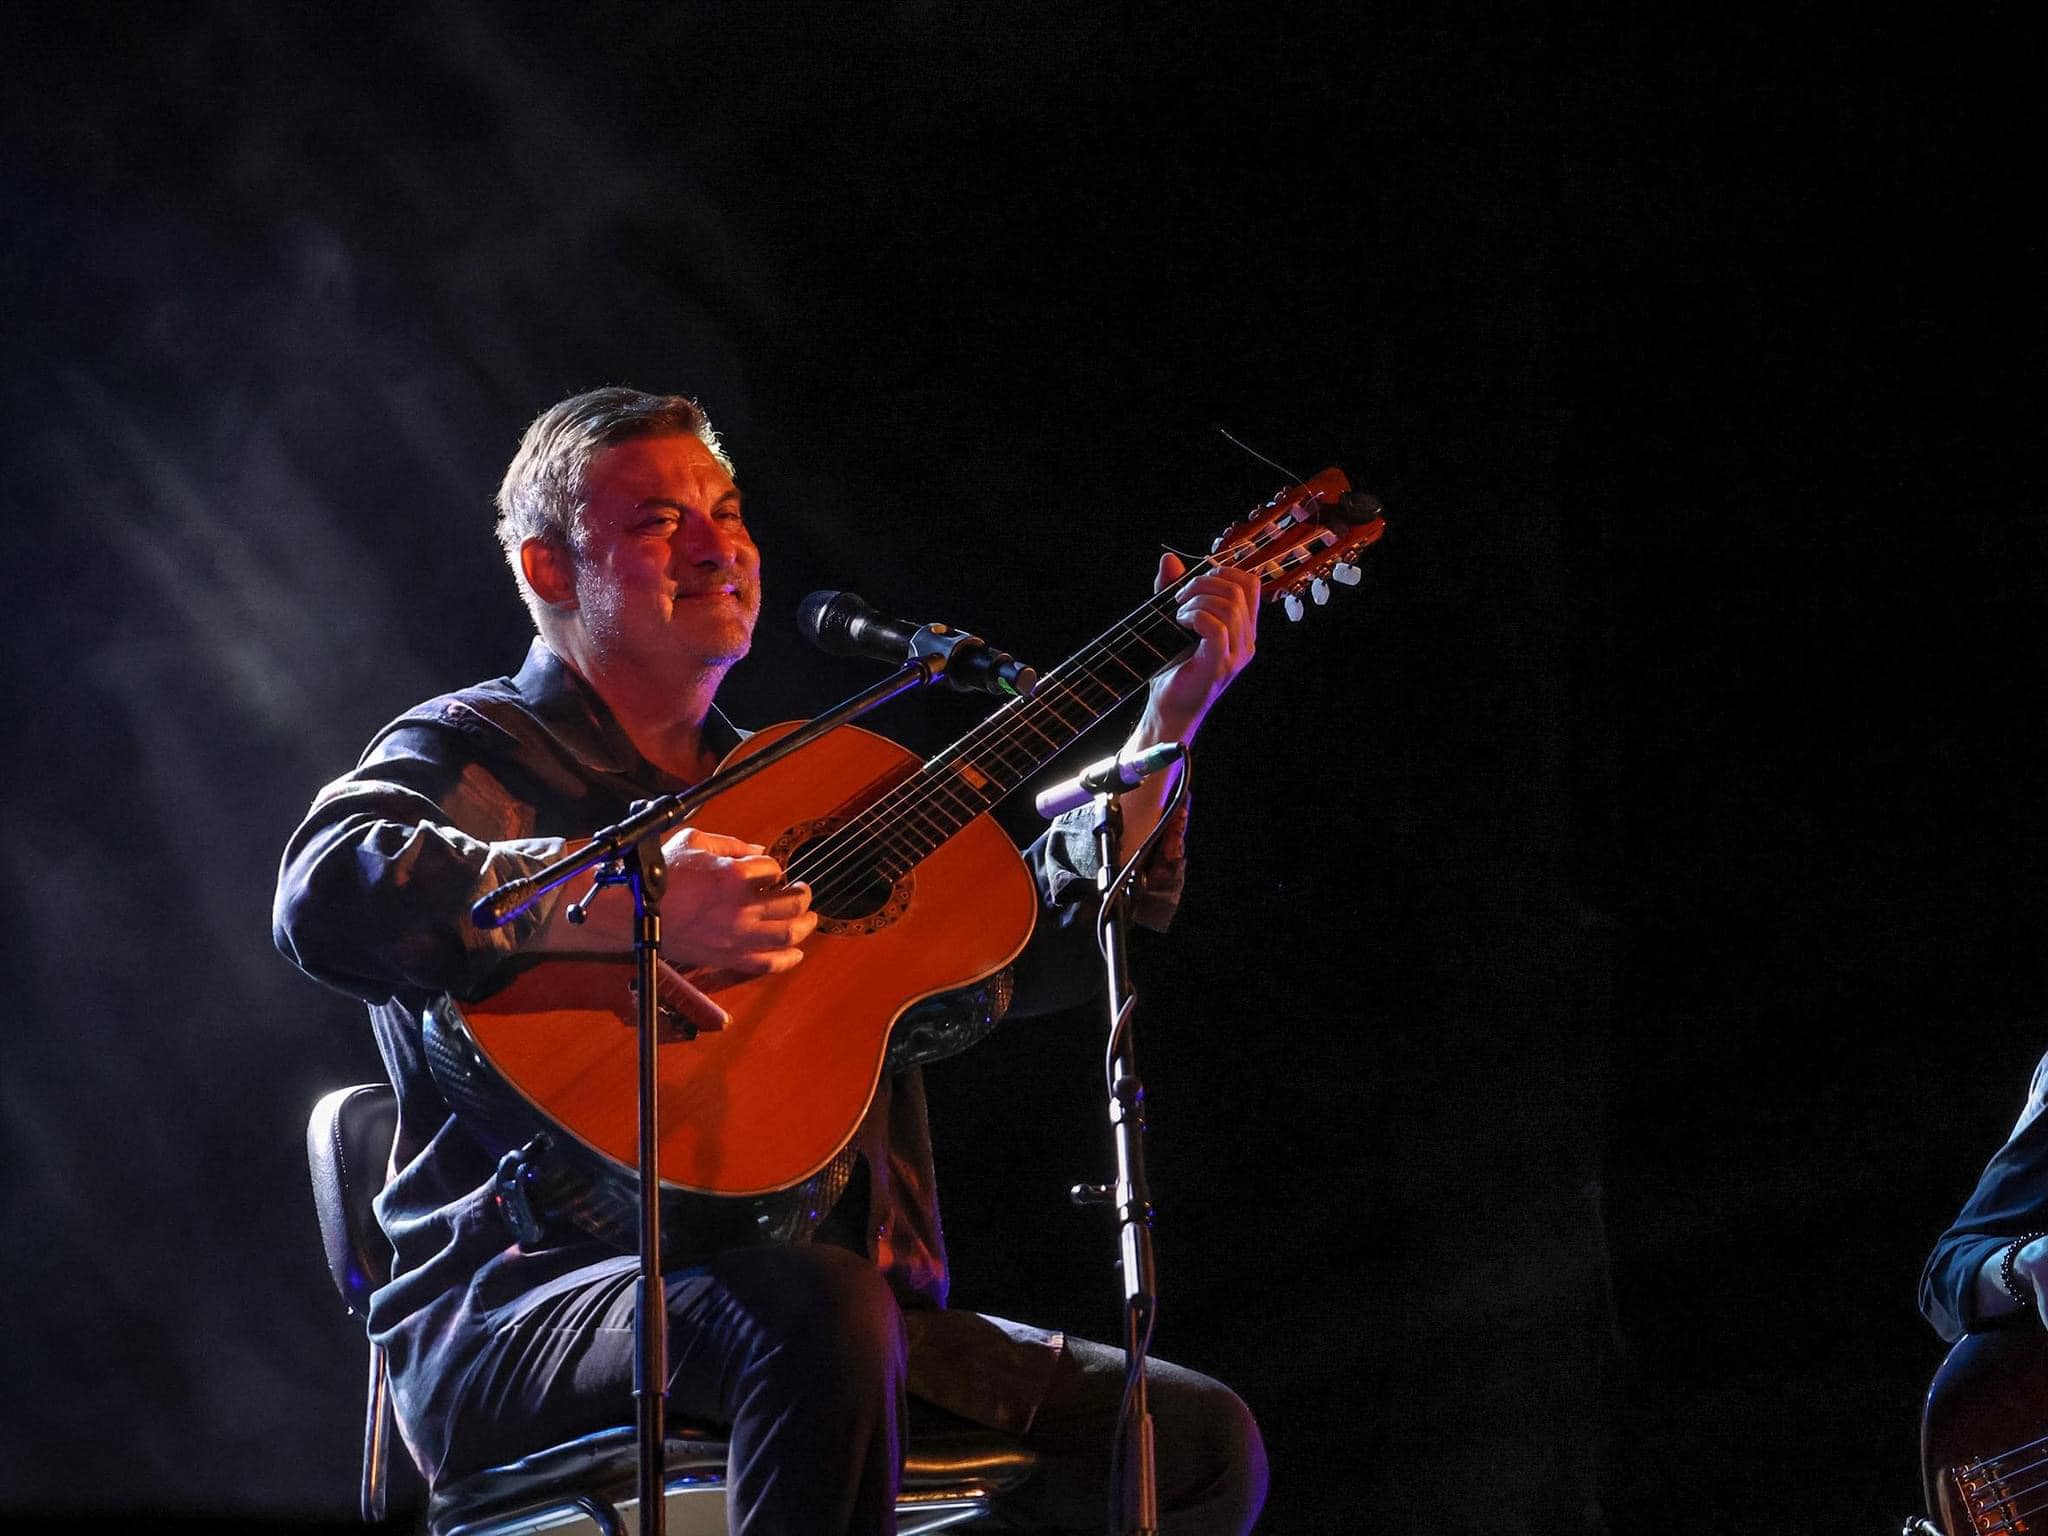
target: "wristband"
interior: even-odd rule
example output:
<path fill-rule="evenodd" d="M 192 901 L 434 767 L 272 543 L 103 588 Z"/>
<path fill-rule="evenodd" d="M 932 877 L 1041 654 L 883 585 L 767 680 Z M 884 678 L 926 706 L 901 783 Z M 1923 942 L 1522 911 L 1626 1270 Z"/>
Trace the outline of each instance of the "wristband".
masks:
<path fill-rule="evenodd" d="M 2031 1290 L 2023 1293 L 2015 1284 L 2014 1265 L 2019 1252 L 2027 1243 L 2048 1235 L 2048 1232 L 2030 1232 L 2014 1239 L 2006 1247 L 1999 1266 L 1999 1278 L 2002 1288 L 2021 1310 L 2032 1310 L 2036 1304 Z"/>

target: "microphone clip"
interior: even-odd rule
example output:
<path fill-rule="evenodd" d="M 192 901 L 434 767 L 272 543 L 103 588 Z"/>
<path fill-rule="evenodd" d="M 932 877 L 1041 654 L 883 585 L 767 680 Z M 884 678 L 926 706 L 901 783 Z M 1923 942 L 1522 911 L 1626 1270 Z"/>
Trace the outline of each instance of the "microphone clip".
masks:
<path fill-rule="evenodd" d="M 1038 681 L 1036 670 L 974 636 L 951 629 L 944 624 L 932 623 L 919 628 L 910 638 L 910 657 L 922 663 L 931 679 L 942 677 L 959 691 L 988 693 L 1013 697 L 1030 697 Z"/>

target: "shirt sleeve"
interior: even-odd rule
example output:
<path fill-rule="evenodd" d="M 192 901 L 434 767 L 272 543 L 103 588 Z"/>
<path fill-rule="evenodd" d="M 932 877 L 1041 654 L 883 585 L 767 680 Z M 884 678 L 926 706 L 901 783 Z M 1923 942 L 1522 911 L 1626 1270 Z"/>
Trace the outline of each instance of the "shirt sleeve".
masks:
<path fill-rule="evenodd" d="M 1015 991 L 1009 1013 L 1014 1017 L 1049 1013 L 1077 1006 L 1099 993 L 1102 983 L 1102 967 L 1093 935 L 1099 904 L 1096 882 L 1100 864 L 1093 835 L 1088 826 L 1089 806 L 1062 814 L 1023 853 L 1040 888 L 1043 907 L 1031 941 L 1015 963 Z M 1188 798 L 1184 795 L 1137 874 L 1131 907 L 1133 921 L 1144 928 L 1164 932 L 1177 910 L 1185 881 Z"/>
<path fill-rule="evenodd" d="M 381 1003 L 400 993 L 479 995 L 491 977 L 542 925 L 559 892 L 497 929 L 478 928 L 467 916 L 471 905 L 503 882 L 534 872 L 565 849 L 563 838 L 533 836 L 533 811 L 506 787 L 491 763 L 509 761 L 510 733 L 464 705 L 450 702 L 427 718 L 409 717 L 382 732 L 354 771 L 322 788 L 285 850 L 273 907 L 273 937 L 280 951 L 315 979 L 370 1002 Z"/>
<path fill-rule="evenodd" d="M 1920 1304 L 1923 1314 L 1945 1340 L 1952 1341 L 1984 1325 L 1976 1306 L 1976 1278 L 1987 1258 L 2018 1236 L 2048 1229 L 2048 1114 L 2048 1056 L 2044 1056 L 2034 1073 L 2027 1101 L 2011 1136 L 1988 1163 L 1976 1187 L 1950 1227 L 1937 1241 L 1920 1278 Z"/>
<path fill-rule="evenodd" d="M 1045 904 L 1056 913 L 1085 906 L 1092 918 L 1100 862 L 1094 837 L 1087 824 L 1092 808 L 1084 805 L 1061 815 L 1025 853 L 1038 879 Z M 1155 931 L 1165 932 L 1177 910 L 1185 884 L 1189 800 L 1184 794 L 1137 874 L 1132 904 L 1132 921 Z"/>

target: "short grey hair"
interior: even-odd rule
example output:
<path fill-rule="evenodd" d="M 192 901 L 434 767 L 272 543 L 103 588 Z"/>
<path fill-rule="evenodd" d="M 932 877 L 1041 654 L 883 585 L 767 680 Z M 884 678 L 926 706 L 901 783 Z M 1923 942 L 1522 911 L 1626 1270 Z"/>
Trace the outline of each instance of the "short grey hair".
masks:
<path fill-rule="evenodd" d="M 559 402 L 541 413 L 526 429 L 496 495 L 496 535 L 526 603 L 538 623 L 541 604 L 527 584 L 520 562 L 520 546 L 530 538 L 554 539 L 571 552 L 586 499 L 584 478 L 589 465 L 603 450 L 633 439 L 666 435 L 694 436 L 700 439 L 729 476 L 734 468 L 704 410 L 694 399 L 681 395 L 656 395 L 616 386 L 589 391 Z"/>

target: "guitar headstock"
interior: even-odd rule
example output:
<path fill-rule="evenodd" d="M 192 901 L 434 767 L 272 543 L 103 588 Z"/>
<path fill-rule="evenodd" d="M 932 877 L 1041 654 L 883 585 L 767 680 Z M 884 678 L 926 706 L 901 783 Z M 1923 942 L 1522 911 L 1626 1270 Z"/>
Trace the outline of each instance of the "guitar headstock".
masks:
<path fill-rule="evenodd" d="M 1291 621 L 1301 619 L 1308 599 L 1319 605 L 1328 602 L 1331 582 L 1355 586 L 1361 577 L 1354 557 L 1379 539 L 1386 528 L 1381 503 L 1368 493 L 1352 491 L 1347 475 L 1332 467 L 1305 482 L 1283 490 L 1249 516 L 1231 525 L 1212 545 L 1210 558 L 1220 565 L 1257 572 L 1265 601 L 1281 601 Z"/>

